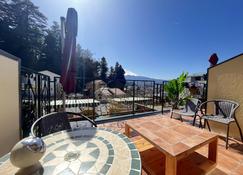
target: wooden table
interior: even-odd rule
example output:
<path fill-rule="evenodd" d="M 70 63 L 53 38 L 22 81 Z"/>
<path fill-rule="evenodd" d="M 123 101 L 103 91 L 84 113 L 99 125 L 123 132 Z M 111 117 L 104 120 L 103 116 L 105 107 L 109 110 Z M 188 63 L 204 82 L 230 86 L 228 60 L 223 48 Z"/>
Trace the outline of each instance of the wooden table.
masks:
<path fill-rule="evenodd" d="M 130 129 L 134 130 L 144 138 L 165 155 L 165 175 L 177 175 L 177 162 L 191 154 L 196 150 L 204 145 L 208 144 L 208 157 L 209 161 L 216 165 L 217 159 L 217 148 L 218 136 L 203 129 L 200 129 L 181 122 L 177 120 L 171 119 L 167 117 L 162 117 L 160 114 L 160 117 L 150 117 L 135 119 L 128 121 L 125 125 L 125 134 L 130 137 Z"/>
<path fill-rule="evenodd" d="M 68 174 L 72 175 L 79 174 L 87 174 L 92 175 L 96 174 L 121 175 L 127 175 L 132 174 L 137 175 L 141 175 L 141 165 L 140 156 L 134 144 L 123 134 L 109 129 L 101 128 L 83 128 L 67 131 L 63 131 L 51 134 L 47 136 L 43 137 L 43 139 L 47 147 L 46 153 L 37 165 L 34 171 L 28 169 L 24 172 L 13 166 L 10 162 L 8 154 L 1 158 L 0 159 L 0 175 L 8 175 L 17 174 L 21 175 L 38 174 L 48 175 L 63 174 Z"/>

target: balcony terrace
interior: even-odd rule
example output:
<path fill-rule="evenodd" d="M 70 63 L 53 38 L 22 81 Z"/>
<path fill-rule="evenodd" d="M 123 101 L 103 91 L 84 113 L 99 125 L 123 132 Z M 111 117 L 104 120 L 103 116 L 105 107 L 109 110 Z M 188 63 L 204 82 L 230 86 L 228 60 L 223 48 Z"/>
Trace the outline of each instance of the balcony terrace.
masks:
<path fill-rule="evenodd" d="M 12 59 L 10 55 L 3 52 L 2 57 L 2 65 L 6 64 L 4 71 L 1 78 L 8 88 L 0 93 L 6 99 L 0 111 L 2 113 L 1 132 L 0 136 L 1 142 L 6 142 L 1 148 L 0 173 L 19 173 L 19 170 L 10 163 L 10 151 L 17 144 L 29 136 L 39 136 L 47 145 L 46 153 L 40 161 L 43 165 L 42 169 L 48 172 L 48 161 L 55 160 L 51 164 L 57 163 L 55 159 L 63 156 L 61 161 L 79 159 L 81 166 L 83 159 L 87 159 L 88 169 L 86 163 L 83 170 L 95 174 L 140 174 L 142 165 L 142 174 L 192 174 L 210 174 L 214 175 L 229 174 L 242 174 L 243 168 L 243 145 L 239 138 L 239 131 L 235 124 L 230 130 L 229 148 L 225 149 L 225 132 L 222 132 L 222 126 L 210 122 L 213 131 L 209 132 L 205 129 L 199 129 L 199 121 L 196 122 L 196 126 L 192 126 L 193 117 L 183 117 L 183 122 L 170 118 L 170 110 L 173 104 L 167 98 L 165 87 L 166 82 L 157 85 L 154 81 L 128 80 L 122 91 L 103 84 L 103 88 L 92 79 L 88 84 L 78 83 L 76 93 L 67 95 L 64 105 L 60 89 L 60 85 L 57 76 L 51 81 L 49 76 L 24 68 L 20 69 L 17 58 Z M 234 100 L 242 104 L 241 90 L 242 85 L 239 80 L 242 74 L 238 76 L 230 76 L 233 69 L 224 67 L 227 73 L 215 84 L 218 72 L 222 74 L 222 64 L 209 69 L 208 87 L 203 87 L 200 100 L 221 98 Z M 45 127 L 59 121 L 60 117 L 64 117 L 61 122 L 66 124 L 62 130 L 38 135 L 34 133 L 40 126 L 35 130 L 30 127 L 45 116 L 58 114 L 59 118 L 54 119 L 50 122 L 46 122 Z M 81 117 L 98 124 L 97 128 L 92 126 L 84 130 L 79 126 Z M 137 119 L 141 121 L 148 120 L 152 122 L 163 118 L 169 120 L 152 126 L 146 123 L 142 126 L 136 125 Z M 130 140 L 124 134 L 129 135 L 126 126 L 132 122 L 139 132 L 132 131 Z M 237 110 L 235 119 L 239 119 L 239 126 L 242 126 L 242 105 Z M 147 134 L 141 135 L 145 131 L 154 132 L 161 129 L 165 132 L 156 132 L 157 136 Z M 231 62 L 233 67 L 237 67 L 233 64 L 241 65 L 242 54 L 236 62 Z M 77 166 L 71 165 L 65 171 L 70 168 L 78 173 Z M 15 70 L 13 75 L 9 73 L 9 65 Z M 66 116 L 66 112 L 76 113 L 72 117 Z M 166 125 L 173 125 L 169 130 L 164 130 Z M 59 168 L 48 174 L 58 174 Z M 205 107 L 211 115 L 211 106 Z M 173 128 L 186 128 L 174 132 Z M 169 138 L 170 133 L 180 133 Z M 65 150 L 66 143 L 72 145 Z M 21 159 L 31 160 L 21 155 Z M 171 143 L 172 147 L 168 147 L 167 141 Z M 78 81 L 83 82 L 81 78 L 76 77 Z M 224 77 L 229 82 L 233 83 L 225 83 Z M 98 151 L 93 148 L 102 147 Z M 103 158 L 107 159 L 104 166 Z M 77 148 L 85 152 L 78 152 Z M 171 164 L 166 163 L 171 159 Z M 241 71 L 240 66 L 236 70 Z M 70 129 L 69 123 L 73 124 Z M 81 158 L 82 154 L 87 155 Z M 63 108 L 67 111 L 63 113 Z M 176 150 L 178 154 L 172 152 Z M 175 162 L 175 157 L 179 157 Z M 6 79 L 7 76 L 12 78 Z M 185 141 L 188 136 L 189 140 Z"/>

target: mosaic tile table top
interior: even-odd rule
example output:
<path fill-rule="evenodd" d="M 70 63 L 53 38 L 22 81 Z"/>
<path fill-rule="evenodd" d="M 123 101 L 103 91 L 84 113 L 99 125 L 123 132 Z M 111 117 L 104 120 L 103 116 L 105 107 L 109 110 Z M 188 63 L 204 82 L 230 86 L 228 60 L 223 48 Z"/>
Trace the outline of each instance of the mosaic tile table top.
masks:
<path fill-rule="evenodd" d="M 107 174 L 112 175 L 137 175 L 141 174 L 141 163 L 140 156 L 135 146 L 125 135 L 113 130 L 101 128 L 83 128 L 77 130 L 67 131 L 63 131 L 43 137 L 43 139 L 47 146 L 46 153 L 40 161 L 40 168 L 33 174 L 39 174 L 48 175 L 53 174 L 62 175 L 72 175 L 79 174 L 96 175 L 94 174 L 103 175 Z M 0 159 L 0 174 L 14 174 L 20 170 L 12 165 L 9 160 L 9 153 Z"/>

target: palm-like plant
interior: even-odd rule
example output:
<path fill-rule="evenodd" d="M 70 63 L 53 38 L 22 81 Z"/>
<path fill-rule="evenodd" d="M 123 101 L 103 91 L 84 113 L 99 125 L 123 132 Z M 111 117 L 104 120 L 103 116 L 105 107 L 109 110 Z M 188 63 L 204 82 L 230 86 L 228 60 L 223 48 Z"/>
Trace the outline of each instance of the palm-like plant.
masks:
<path fill-rule="evenodd" d="M 178 78 L 171 80 L 167 83 L 165 85 L 165 90 L 168 94 L 168 98 L 171 100 L 173 109 L 178 109 L 179 105 L 182 104 L 185 99 L 186 98 L 180 97 L 180 94 L 184 91 L 185 87 L 185 81 L 188 74 L 183 72 Z"/>

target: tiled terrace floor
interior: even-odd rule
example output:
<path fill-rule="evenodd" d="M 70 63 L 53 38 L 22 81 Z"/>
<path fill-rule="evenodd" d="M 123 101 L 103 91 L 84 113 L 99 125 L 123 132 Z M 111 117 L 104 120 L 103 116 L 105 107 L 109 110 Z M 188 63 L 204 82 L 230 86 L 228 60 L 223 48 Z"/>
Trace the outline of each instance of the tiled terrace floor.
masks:
<path fill-rule="evenodd" d="M 242 175 L 243 173 L 243 143 L 233 139 L 230 139 L 230 147 L 227 151 L 225 148 L 225 140 L 224 142 L 225 137 L 221 136 L 220 137 L 218 145 L 218 163 L 215 169 L 211 172 L 210 171 L 210 175 L 223 175 L 227 174 L 234 175 Z M 100 123 L 98 127 L 104 127 L 119 131 L 119 132 L 124 133 L 124 125 L 126 121 L 126 120 L 123 121 L 113 122 L 101 124 Z M 207 156 L 207 146 L 205 146 L 197 151 L 199 152 L 199 153 L 205 156 Z M 136 136 L 136 134 L 131 134 L 135 136 L 131 138 L 135 142 L 139 137 Z M 154 117 L 163 117 L 160 115 L 155 115 L 151 116 L 145 116 L 147 117 L 151 117 L 151 121 Z M 188 118 L 187 117 L 186 121 L 190 121 L 192 119 Z M 143 170 L 142 175 L 146 175 L 146 174 Z M 163 116 L 168 117 L 169 114 Z"/>

